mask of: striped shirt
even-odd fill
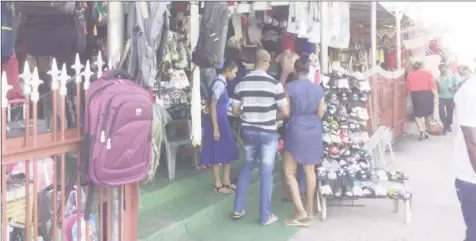
[[[277,120],[276,120],[278,108],[285,107],[287,104],[282,84],[262,70],[254,70],[244,77],[242,79],[236,86],[233,94],[231,97],[231,101],[232,107],[237,108],[241,107],[242,111],[241,119],[243,128],[248,128],[260,131],[266,131],[275,132],[277,129]]]

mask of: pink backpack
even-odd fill
[[[152,134],[153,103],[148,91],[137,84],[127,79],[120,77],[128,75],[117,70],[105,73],[101,78],[91,83],[86,96],[83,153],[84,158],[82,169],[86,182],[90,184],[86,206],[85,219],[89,219],[89,208],[91,204],[95,185],[106,187],[115,187],[141,181],[147,177],[152,153]]]

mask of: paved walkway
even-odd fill
[[[440,241],[453,241],[464,240],[464,226],[458,200],[456,198],[451,166],[451,160],[454,142],[454,134],[445,136],[439,137],[431,137],[429,141],[418,142],[416,135],[409,135],[400,143],[395,146],[396,163],[394,165],[410,177],[409,185],[413,192],[413,222],[405,225],[403,209],[399,214],[392,213],[394,203],[384,200],[366,200],[358,201],[357,204],[364,204],[366,207],[330,207],[328,220],[324,222],[315,220],[311,228],[302,229],[290,240],[297,241],[419,241],[425,240]]]

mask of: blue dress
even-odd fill
[[[213,137],[213,126],[210,114],[203,114],[203,132],[202,147],[200,163],[201,165],[205,165],[228,164],[239,159],[239,150],[228,119],[227,110],[229,99],[226,87],[226,81],[222,80],[218,80],[210,84],[223,84],[225,85],[217,102],[216,110],[218,126],[219,126],[220,138],[218,142],[215,141]],[[210,91],[211,95],[212,91]]]
[[[324,91],[322,87],[313,83],[309,80],[305,79],[301,79],[290,82],[286,85],[287,91],[290,98],[290,117],[286,123],[285,136],[285,151],[290,153],[298,163],[306,165],[307,164],[319,164],[323,155],[323,137],[321,122],[317,115],[320,100],[324,97]]]

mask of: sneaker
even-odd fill
[[[361,120],[365,120],[365,121],[369,120],[369,117],[368,112],[366,108],[356,107],[357,109],[356,111],[359,119]]]
[[[329,197],[333,196],[332,190],[330,186],[330,185],[327,184],[320,187],[322,188],[320,189],[321,193],[324,197]]]
[[[332,142],[331,136],[330,133],[324,133],[323,136],[323,141],[328,144],[331,144]]]

